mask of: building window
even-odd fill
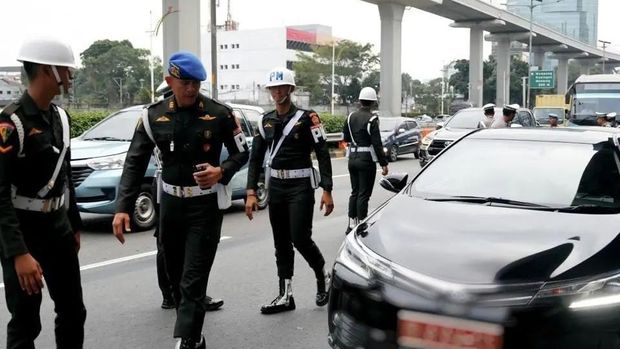
[[[289,70],[293,70],[293,63],[295,62],[291,61],[287,61],[286,64],[286,68]]]
[[[224,65],[225,68],[223,69],[228,69],[228,65]]]
[[[2,93],[4,92],[0,90],[0,95],[4,94]]]
[[[224,46],[224,49],[228,49],[228,45],[226,43]]]
[[[240,87],[237,83],[236,88],[238,91],[240,88]]]
[[[10,89],[8,92],[7,90],[7,94],[10,95],[11,93]]]

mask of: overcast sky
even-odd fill
[[[73,46],[76,56],[96,40],[103,39],[121,40],[128,39],[137,47],[149,48],[150,10],[153,22],[161,16],[161,0],[3,0],[1,6],[4,32],[0,37],[0,65],[14,65],[18,47],[23,39],[31,35],[45,33],[63,37]],[[364,43],[369,41],[379,51],[380,33],[380,22],[377,6],[357,0],[231,0],[232,17],[240,23],[241,29],[251,29],[306,24],[322,24],[332,26],[335,36]],[[403,19],[403,31],[402,70],[419,79],[429,79],[439,76],[442,65],[456,58],[468,58],[469,38],[467,29],[455,29],[448,26],[451,21],[414,9],[407,9]],[[617,25],[620,8],[620,0],[599,0],[599,38],[613,42],[610,50],[620,53],[620,32]],[[226,18],[227,0],[219,0],[220,6],[218,10],[218,25]],[[204,26],[208,24],[209,0],[201,0]],[[161,56],[162,49],[161,35],[153,40],[154,54]],[[491,53],[488,42],[485,46],[485,57]],[[485,0],[499,5],[503,0]]]

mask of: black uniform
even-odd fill
[[[41,329],[39,311],[42,298],[41,293],[29,295],[21,289],[14,265],[14,257],[28,252],[40,264],[48,290],[55,304],[56,319],[55,323],[56,343],[59,348],[82,348],[83,343],[86,312],[83,302],[79,265],[74,234],[81,230],[81,221],[76,204],[73,185],[71,180],[70,153],[67,149],[61,169],[53,186],[42,199],[58,198],[67,192],[64,199],[69,205],[57,206],[47,212],[16,209],[13,204],[12,187],[16,195],[32,198],[38,198],[37,194],[51,179],[63,147],[62,125],[56,106],[52,105],[49,111],[41,111],[26,91],[19,101],[6,107],[0,116],[0,259],[2,265],[7,306],[11,314],[7,332],[7,348],[34,348],[34,341]],[[21,121],[24,132],[23,157],[17,157],[20,147],[17,127],[9,117],[14,112]]]
[[[200,338],[205,312],[205,294],[209,275],[219,241],[223,215],[218,206],[216,194],[181,198],[162,191],[160,206],[160,237],[165,253],[165,262],[178,306],[174,336],[184,338]],[[242,132],[230,108],[200,94],[194,106],[187,108],[178,107],[173,96],[148,107],[149,124],[158,147],[162,154],[162,180],[167,184],[184,187],[193,187],[197,185],[193,177],[195,164],[207,163],[223,169],[223,177],[219,182],[226,185],[238,170],[246,163],[248,158],[247,145],[240,146],[234,136]],[[121,180],[117,212],[131,212],[150,158],[155,146],[147,134],[143,123],[138,123],[126,160]],[[228,148],[229,156],[220,166],[220,153],[224,144]]]
[[[313,208],[315,202],[313,189],[309,178],[281,179],[271,177],[269,181],[269,214],[273,232],[278,273],[279,279],[289,279],[293,277],[294,261],[293,245],[298,250],[316,273],[322,273],[325,261],[318,247],[311,238],[312,232]],[[324,136],[319,138],[317,129],[321,127],[319,116],[314,111],[305,111],[282,144],[271,165],[273,170],[284,170],[312,168],[311,151],[315,151],[320,171],[320,186],[330,193],[332,189],[332,173],[330,157]],[[266,152],[272,143],[276,144],[282,135],[285,125],[299,109],[292,104],[290,111],[280,117],[275,110],[264,115],[261,122],[265,133],[265,138],[259,134],[254,137],[248,172],[247,188],[257,190]]]
[[[379,122],[378,117],[372,114],[369,107],[363,107],[350,115],[349,122],[343,126],[344,141],[350,143],[350,151],[348,165],[352,190],[349,201],[349,217],[361,220],[367,216],[368,212],[368,203],[373,190],[376,173],[376,166],[369,151],[357,151],[361,148],[373,148],[376,155],[377,160],[381,166],[387,166],[387,160],[384,152],[379,129]]]

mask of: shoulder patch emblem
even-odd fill
[[[320,125],[321,123],[320,119],[317,113],[315,112],[311,112],[309,116],[313,125]]]
[[[6,154],[10,152],[13,148],[13,147],[14,146],[10,145],[5,147],[1,146],[0,147],[0,154]]]
[[[154,121],[157,122],[170,122],[170,119],[166,116],[163,115],[159,117]]]
[[[272,128],[273,127],[271,123],[268,123],[264,125],[264,128]]]
[[[7,122],[2,122],[4,123],[0,123],[0,144],[4,144],[4,143],[8,142],[9,139],[12,133],[15,129],[15,127],[11,124]]]
[[[205,121],[211,121],[216,119],[217,118],[209,115],[210,114],[206,114],[203,116],[198,118]]]
[[[28,136],[32,136],[43,133],[42,131],[36,128],[32,128],[28,134]]]

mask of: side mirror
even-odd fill
[[[406,130],[403,128],[399,128],[397,132],[399,134],[404,133]]]
[[[389,191],[396,193],[400,192],[406,185],[408,178],[408,174],[404,173],[396,174],[388,175],[382,178],[379,183],[381,187]]]
[[[439,122],[436,124],[436,128],[434,129],[438,130],[444,127],[444,122]]]

